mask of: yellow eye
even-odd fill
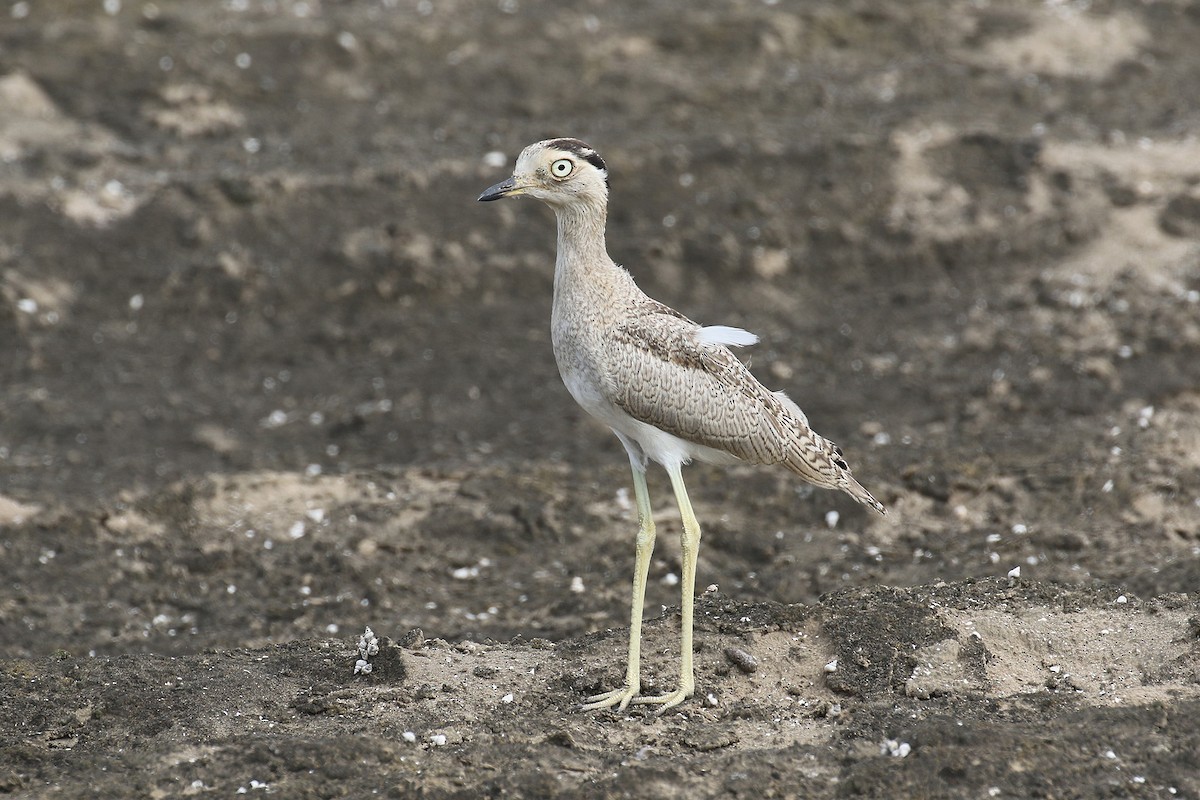
[[[568,159],[559,159],[552,163],[550,169],[552,175],[557,178],[561,179],[570,175],[573,170],[574,166],[573,162]]]

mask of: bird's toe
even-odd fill
[[[589,711],[615,707],[619,711],[624,711],[637,696],[639,688],[626,685],[619,688],[588,697],[582,707],[581,711]]]

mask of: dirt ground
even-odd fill
[[[601,2],[432,0],[4,1],[0,22],[0,792],[15,797],[553,797],[1200,798],[1200,2],[863,1]],[[635,524],[626,458],[616,439],[574,405],[557,376],[548,337],[554,239],[552,215],[534,203],[475,204],[478,192],[507,175],[521,146],[548,136],[580,136],[602,152],[611,169],[610,249],[649,293],[704,323],[740,325],[761,335],[751,366],[770,387],[789,391],[891,512],[883,519],[778,470],[693,466],[686,473],[701,524],[695,698],[664,715],[578,711],[582,699],[622,678]],[[665,475],[650,475],[660,537],[651,571],[643,663],[647,691],[672,688],[678,657],[678,524]],[[381,637],[368,674],[354,671],[365,627]]]

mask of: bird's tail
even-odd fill
[[[838,487],[848,494],[860,503],[871,508],[882,515],[886,515],[887,511],[884,505],[877,500],[872,494],[855,479],[847,473],[845,476],[845,483]]]
[[[821,439],[821,443],[828,449],[822,458],[814,458],[811,450],[793,451],[782,464],[790,470],[811,483],[824,488],[840,490],[849,495],[857,501],[882,515],[886,515],[886,508],[863,486],[853,477],[838,447],[831,442]]]
[[[812,430],[803,411],[784,392],[774,392],[775,396],[786,411],[790,412],[796,425],[791,431],[794,437],[794,445],[783,459],[783,465],[806,480],[818,486],[844,491],[860,503],[871,508],[882,515],[886,515],[886,508],[865,488],[852,475],[841,448]]]

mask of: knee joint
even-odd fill
[[[651,546],[655,540],[656,534],[655,525],[653,521],[647,520],[640,525],[636,540],[636,543],[639,548]]]

